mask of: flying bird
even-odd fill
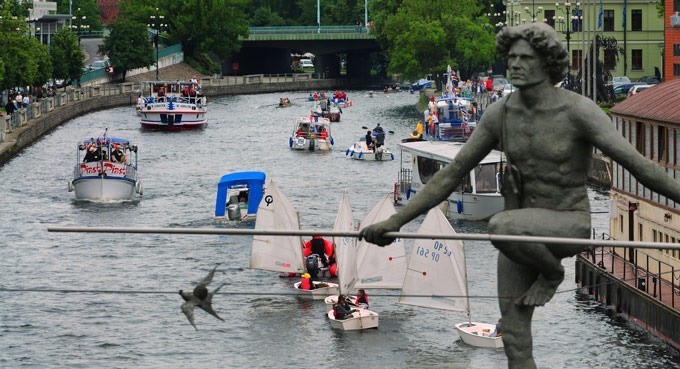
[[[198,330],[195,324],[193,312],[195,307],[197,306],[218,319],[224,321],[212,308],[212,298],[226,283],[221,285],[212,292],[208,292],[207,286],[212,280],[218,264],[210,271],[206,277],[202,279],[194,289],[193,292],[184,292],[183,290],[179,290],[179,295],[186,301],[181,305],[181,309],[193,327]]]

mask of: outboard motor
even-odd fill
[[[308,256],[307,256],[305,260],[306,269],[308,274],[310,274],[311,280],[315,280],[318,276],[319,268],[318,263],[319,265],[319,256],[316,254],[312,254]]]

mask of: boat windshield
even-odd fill
[[[500,170],[500,164],[496,163],[486,164],[480,165],[475,168],[475,185],[477,193],[492,193],[499,192],[497,179],[497,174]]]

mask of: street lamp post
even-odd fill
[[[542,6],[538,6],[538,8],[535,8],[535,0],[532,0],[532,10],[530,11],[528,6],[524,8],[525,12],[531,16],[532,20],[532,22],[536,22],[536,16],[544,11]]]
[[[571,26],[575,16],[571,12],[571,5],[568,1],[563,4],[564,8],[566,17],[559,17],[558,22],[560,25],[561,30],[560,31],[565,33],[566,37],[567,48],[567,52],[569,59],[569,72],[571,69],[571,61],[570,46]],[[555,3],[557,10],[561,10],[559,3]]]
[[[150,24],[147,24],[147,26],[155,30],[154,41],[156,53],[156,80],[159,80],[159,34],[161,29],[167,25],[162,23],[164,18],[164,15],[151,15],[150,18],[151,19]],[[156,14],[160,10],[156,7]]]

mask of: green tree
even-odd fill
[[[222,59],[227,59],[240,48],[239,37],[247,38],[248,34],[248,21],[245,11],[248,0],[187,0],[179,2],[170,2],[158,8],[149,4],[147,0],[128,0],[119,5],[121,11],[120,18],[136,21],[143,24],[151,24],[151,16],[163,16],[165,26],[163,32],[169,39],[180,41],[184,53],[190,58],[194,58],[204,53],[213,52]]]
[[[89,31],[100,31],[103,29],[103,25],[100,19],[100,11],[96,0],[57,0],[57,10],[58,14],[72,14],[71,25],[74,31],[80,34],[85,34]],[[69,12],[69,4],[70,6],[70,13]]]
[[[57,79],[72,80],[80,79],[83,73],[84,61],[83,55],[84,51],[83,46],[78,43],[78,37],[64,28],[55,34],[51,40],[50,53],[52,56],[53,78]]]
[[[124,81],[128,70],[150,66],[155,63],[155,59],[152,46],[147,37],[147,30],[146,25],[132,21],[120,19],[109,24],[110,30],[110,34],[99,47],[99,53],[108,55],[111,63],[115,71],[122,73]]]
[[[282,26],[286,24],[285,20],[277,13],[270,8],[265,6],[257,9],[252,16],[250,26]]]
[[[30,34],[29,28],[24,16],[19,16],[10,11],[23,12],[22,8],[10,1],[3,4],[10,6],[0,8],[0,56],[0,89],[4,90],[16,87],[43,85],[49,78],[50,69],[43,71],[39,69],[49,64],[46,46],[41,44],[37,39]]]
[[[425,74],[443,72],[448,64],[464,68],[469,71],[481,68],[492,63],[496,56],[493,29],[486,17],[480,15],[482,8],[475,0],[438,0],[425,2],[416,0],[377,0],[372,9],[372,20],[379,41],[389,52],[390,59],[388,70],[392,73],[398,73],[409,79],[415,79]]]

